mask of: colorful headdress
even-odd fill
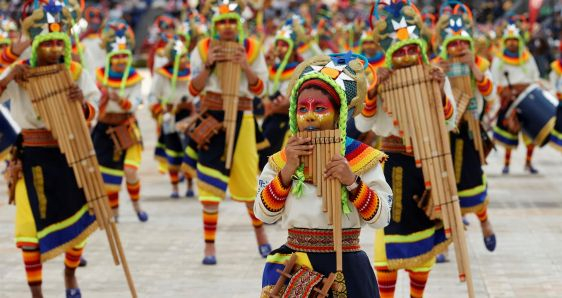
[[[65,51],[64,56],[65,64],[70,68],[71,58],[71,43],[69,35],[71,27],[73,23],[72,15],[63,2],[55,0],[50,0],[45,5],[44,2],[35,1],[34,6],[34,10],[32,14],[24,19],[22,25],[22,32],[28,35],[32,42],[32,52],[30,60],[31,66],[35,67],[37,62],[37,47],[43,42],[53,40],[62,40],[65,44]]]
[[[184,42],[182,37],[178,35],[174,35],[173,38],[170,38],[162,54],[164,56],[168,58],[168,61],[173,62],[173,67],[171,80],[171,84],[172,94],[169,98],[173,97],[176,90],[176,86],[179,72],[181,58],[187,56],[188,52],[188,47]]]
[[[284,56],[275,73],[273,90],[277,90],[279,85],[280,79],[282,74],[285,70],[290,58],[294,53],[299,45],[306,40],[302,26],[298,17],[293,17],[285,22],[285,25],[280,28],[277,32],[275,36],[274,43],[274,47],[277,41],[285,41],[288,45],[288,49]]]
[[[125,54],[129,57],[126,69],[123,76],[121,88],[121,92],[124,92],[125,87],[132,63],[132,50],[135,44],[135,37],[133,32],[129,25],[123,20],[110,20],[105,26],[102,33],[102,45],[106,50],[105,73],[103,83],[103,85],[107,85],[109,77],[109,73],[111,58],[116,55]]]
[[[363,65],[367,63],[365,58],[348,52],[344,54],[334,54],[329,56],[323,55],[313,57],[300,64],[294,72],[288,87],[290,93],[289,124],[292,135],[298,132],[297,118],[296,116],[298,96],[301,90],[307,86],[316,86],[325,90],[334,97],[340,101],[339,116],[337,125],[340,130],[343,141],[341,149],[343,154],[345,154],[346,125],[348,117],[348,111],[352,108],[354,116],[360,112],[366,95],[366,82]],[[297,184],[293,191],[298,197],[302,192],[302,187],[304,180],[303,167],[301,165],[294,175],[297,177]],[[350,212],[347,203],[347,192],[343,192],[342,203],[345,213]]]
[[[443,59],[447,59],[447,46],[451,41],[460,40],[468,41],[472,50],[474,49],[473,35],[474,27],[474,23],[472,13],[469,7],[457,1],[451,1],[444,3],[441,8],[440,17],[436,26],[436,30],[441,33],[437,37],[435,45],[439,47],[440,55]]]
[[[104,11],[101,6],[97,5],[90,5],[92,6],[87,6],[84,11],[84,17],[88,24],[88,28],[89,28],[91,32],[97,32],[102,28],[103,22],[105,15]]]
[[[518,46],[519,53],[516,53],[520,58],[525,51],[525,42],[524,33],[518,23],[516,18],[510,18],[507,24],[503,30],[501,40],[502,52],[506,51],[505,50],[505,41],[509,39],[514,39],[518,40],[519,48]]]
[[[417,45],[421,48],[421,52],[424,62],[428,62],[426,51],[427,45],[426,41],[422,39],[421,34],[423,24],[420,13],[416,7],[408,1],[396,0],[392,0],[389,4],[381,3],[377,0],[373,8],[373,15],[376,23],[372,25],[374,40],[386,51],[386,64],[391,69],[391,58],[394,52],[404,46],[411,44]]]
[[[216,7],[212,8],[214,13],[212,19],[211,38],[217,38],[216,25],[218,21],[229,19],[234,19],[237,21],[238,33],[238,38],[239,42],[243,42],[244,38],[243,19],[242,21],[241,15],[243,8],[241,1],[223,0],[219,0]]]

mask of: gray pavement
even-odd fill
[[[140,297],[259,297],[264,260],[259,256],[250,221],[242,204],[230,201],[221,204],[217,241],[218,266],[201,266],[203,251],[201,208],[196,199],[181,198],[177,201],[169,198],[170,188],[167,176],[158,174],[152,155],[155,139],[155,128],[146,108],[139,113],[146,146],[141,169],[143,206],[150,216],[148,223],[141,223],[137,220],[125,190],[121,194],[121,214],[119,228],[130,266]],[[508,176],[500,175],[504,151],[492,152],[486,170],[489,177],[491,205],[488,212],[498,238],[498,249],[491,254],[484,247],[478,221],[475,216],[469,216],[468,242],[477,297],[562,297],[562,251],[559,247],[562,241],[562,155],[551,148],[538,149],[535,154],[535,165],[540,171],[539,175],[531,176],[523,172],[525,150],[513,151],[512,174]],[[85,251],[89,266],[78,270],[78,277],[84,297],[125,297],[129,295],[122,269],[113,265],[104,232],[96,232],[90,239]],[[2,184],[0,204],[0,297],[29,297],[21,255],[13,243],[13,223],[15,208],[7,205],[5,186]],[[455,262],[435,266],[425,292],[427,297],[466,297],[465,285],[457,281]],[[45,297],[64,297],[63,270],[63,257],[44,263],[43,284]],[[266,227],[272,246],[277,247],[284,242],[287,233],[277,225]],[[362,246],[372,260],[373,254],[374,230],[365,227],[361,236]],[[409,286],[406,274],[400,273],[395,297],[408,297]],[[452,248],[450,257],[454,259],[454,253]],[[185,185],[180,189],[185,193]]]

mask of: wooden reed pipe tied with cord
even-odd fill
[[[122,265],[132,297],[137,297],[136,291],[117,229],[113,220],[112,210],[109,206],[108,199],[88,128],[85,121],[82,103],[69,98],[69,91],[75,84],[65,64],[47,66],[31,68],[27,75],[27,82],[24,86],[28,93],[35,111],[44,122],[47,128],[53,135],[66,159],[68,164],[73,170],[79,187],[84,191],[90,214],[95,215],[98,227],[105,230],[108,241],[115,263]]]
[[[228,42],[215,40],[211,40],[211,48],[216,45],[220,45],[221,50],[227,57],[227,61],[216,63],[215,72],[219,80],[221,89],[224,114],[224,125],[226,132],[226,161],[225,165],[227,169],[231,168],[234,149],[238,110],[240,77],[241,77],[241,69],[240,64],[232,59],[238,49],[242,47],[242,45],[236,42]]]
[[[322,211],[327,213],[328,223],[333,226],[334,251],[336,252],[336,267],[337,271],[341,271],[343,266],[342,225],[342,189],[342,185],[337,179],[333,178],[325,179],[324,174],[326,167],[336,155],[341,156],[342,144],[343,140],[339,128],[334,130],[306,131],[297,133],[298,137],[311,139],[310,144],[314,146],[312,155],[301,156],[301,160],[305,168],[305,178],[317,187],[316,195],[322,198]]]
[[[418,65],[395,70],[389,79],[380,88],[380,96],[384,100],[386,112],[393,118],[393,122],[399,126],[399,131],[405,145],[411,144],[416,166],[421,168],[424,178],[426,191],[429,191],[429,198],[426,205],[421,206],[430,219],[442,219],[447,238],[452,237],[456,252],[459,277],[462,281],[466,281],[469,297],[474,297],[474,292],[468,256],[468,252],[454,175],[448,130],[445,125],[442,91],[437,82],[433,81],[430,76],[430,66],[422,65]]]

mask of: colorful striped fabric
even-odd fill
[[[282,183],[279,175],[277,175],[263,190],[260,196],[261,200],[263,204],[267,210],[273,213],[278,213],[284,208],[285,202],[288,196],[290,191],[290,187],[284,187]]]
[[[107,86],[113,88],[117,88],[115,89],[121,88],[121,84],[124,73],[119,72],[115,72],[110,69],[108,76],[108,81]],[[128,75],[127,80],[125,87],[129,87],[141,82],[143,78],[140,75],[134,68],[131,68]],[[105,74],[106,72],[105,67],[100,67],[96,72],[96,78],[99,85],[102,85],[104,80]]]
[[[554,72],[560,76],[562,76],[562,59],[557,59],[551,63],[551,68]]]
[[[383,51],[379,51],[373,56],[368,58],[368,63],[375,68],[375,69],[384,65],[385,61],[385,54]]]
[[[443,108],[444,110],[445,121],[451,119],[454,114],[454,110],[451,102],[449,98],[447,96],[446,101],[446,102]]]
[[[487,96],[490,95],[493,89],[493,86],[491,81],[488,77],[484,77],[483,81],[481,82],[477,82],[476,84],[479,91],[483,96]]]
[[[375,192],[362,182],[359,184],[359,189],[354,196],[351,197],[350,200],[357,209],[359,213],[363,220],[368,221],[372,220],[380,209],[380,202],[379,198]]]
[[[482,208],[482,206],[487,204],[487,183],[486,176],[484,173],[482,176],[482,184],[469,189],[461,190],[458,191],[458,195],[460,200],[460,204],[463,214],[478,210]]]
[[[252,64],[259,55],[260,53],[260,48],[261,48],[260,44],[257,40],[250,38],[246,38],[243,43],[246,51],[247,61],[248,59],[248,64]],[[201,58],[204,64],[207,60],[207,59],[211,41],[211,38],[207,38],[209,37],[203,39],[198,43],[197,48],[199,52]]]
[[[498,143],[503,146],[509,148],[515,148],[518,146],[519,140],[518,135],[513,134],[503,129],[496,125],[493,129],[493,137],[495,142]]]
[[[300,63],[296,62],[292,62],[287,64],[281,75],[279,79],[281,81],[285,81],[290,79],[294,71],[298,65]],[[274,82],[276,74],[280,65],[281,64],[275,64],[269,68],[269,79]]]
[[[369,118],[374,116],[376,114],[377,110],[377,102],[378,98],[376,95],[374,98],[370,98],[367,96],[364,103],[365,103],[364,107],[361,113],[362,113],[362,115]]]
[[[41,257],[38,247],[32,248],[26,248],[22,249],[22,255],[26,273],[27,281],[29,286],[36,286],[42,284],[42,268]]]
[[[157,73],[160,74],[165,77],[171,79],[173,76],[173,65],[169,65],[169,66],[162,67],[157,70]],[[191,72],[189,67],[185,68],[187,69],[179,70],[178,72],[177,81],[189,81]]]
[[[527,49],[524,50],[521,54],[508,51],[509,50],[505,49],[504,50],[499,57],[501,60],[508,64],[513,65],[520,65],[527,62],[531,56]]]
[[[251,92],[256,95],[260,95],[264,90],[265,86],[264,82],[260,79],[258,77],[257,83],[254,85],[250,85],[249,88],[250,92]]]

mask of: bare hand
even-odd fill
[[[450,69],[450,65],[448,61],[442,60],[438,62],[437,66],[441,68],[445,73],[449,71]]]
[[[108,95],[109,96],[109,100],[119,103],[122,100],[120,96],[115,92],[114,91],[110,91]]]
[[[434,65],[430,71],[430,75],[431,79],[436,81],[439,83],[441,91],[442,90],[444,89],[445,79],[445,75],[444,71],[440,68]]]
[[[29,71],[30,67],[29,65],[25,64],[16,64],[11,71],[9,75],[9,78],[17,83],[27,82],[27,75]]]
[[[459,62],[460,62],[467,65],[472,68],[473,67],[475,66],[475,59],[474,54],[469,50],[471,49],[464,49],[461,56],[459,56]]]
[[[234,61],[240,64],[240,65],[243,70],[247,70],[250,68],[249,65],[245,49],[241,47],[236,50],[236,51],[233,58]]]
[[[217,62],[222,62],[227,60],[227,56],[223,50],[219,45],[214,45],[216,46],[211,47],[209,51],[207,59],[207,63],[211,64],[215,64]]]
[[[379,67],[377,70],[377,84],[382,84],[389,79],[392,74],[393,71],[390,69],[383,67]]]
[[[292,136],[288,141],[285,150],[287,161],[285,166],[283,170],[287,171],[283,174],[290,176],[286,178],[288,178],[292,176],[301,163],[300,156],[304,156],[312,154],[313,145],[307,144],[312,140],[309,138],[303,138],[296,136]]]
[[[347,160],[342,156],[338,155],[334,155],[331,160],[326,167],[324,173],[324,177],[328,179],[329,178],[334,178],[338,180],[342,184],[347,186],[352,185],[355,181],[355,175],[352,171]]]
[[[70,100],[74,101],[78,101],[83,104],[85,101],[85,99],[82,91],[80,87],[76,85],[73,85],[69,90],[69,91],[68,95]]]
[[[25,34],[21,33],[18,39],[14,41],[11,45],[11,50],[14,55],[19,56],[29,47],[31,46],[31,40],[26,37]]]

